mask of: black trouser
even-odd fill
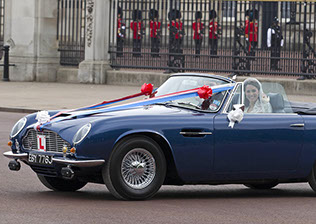
[[[202,39],[195,39],[195,48],[196,46],[195,53],[196,55],[200,55],[200,52],[202,43]]]
[[[281,48],[279,47],[272,47],[270,48],[271,52],[271,60],[270,69],[275,70],[280,69],[278,68],[278,64],[280,60],[280,58],[279,60],[280,56]],[[276,58],[273,58],[274,57]]]
[[[181,51],[182,39],[180,38],[176,39],[175,40],[175,51],[178,53]]]
[[[117,55],[116,53],[117,57],[122,57],[123,55],[123,49],[124,39],[121,37],[117,37]]]
[[[209,39],[210,53],[210,55],[217,55],[217,51],[218,41],[217,39]]]
[[[169,67],[173,67],[172,59],[173,55],[172,54],[176,52],[175,47],[176,44],[175,39],[176,41],[175,37],[170,37],[169,40],[169,52],[168,61],[168,65]]]
[[[177,60],[178,62],[178,58],[181,62],[182,66],[184,66],[184,56],[179,54],[183,54],[181,47],[182,43],[182,39],[181,38],[177,39],[173,37],[170,37],[169,42],[169,55],[168,66],[171,67],[178,67],[173,63]]]
[[[257,42],[253,41],[249,42],[248,40],[247,44],[248,56],[255,56],[255,50],[257,46]],[[254,58],[249,59],[252,60],[254,60]]]
[[[138,57],[141,56],[141,39],[133,39],[133,55],[134,57]]]
[[[159,56],[159,52],[160,42],[159,38],[152,37],[151,40],[151,54],[152,52],[151,56],[153,57],[157,57]]]

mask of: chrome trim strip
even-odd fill
[[[213,74],[201,73],[196,73],[192,72],[186,73],[181,72],[183,73],[174,73],[170,75],[170,77],[177,76],[199,76],[209,78],[213,78],[228,82],[229,83],[235,83],[235,81],[230,78],[225,77]]]
[[[53,162],[58,163],[64,164],[66,165],[70,165],[78,167],[92,167],[102,165],[105,163],[105,160],[72,160],[68,159],[52,158]]]
[[[212,135],[212,132],[180,132],[181,135]]]
[[[239,82],[235,83],[235,84],[234,88],[230,91],[230,95],[228,97],[229,97],[227,101],[226,102],[226,103],[223,107],[222,114],[225,114],[229,112],[227,112],[228,106],[232,100],[234,93],[235,95],[236,90],[240,84],[241,86],[242,84],[242,82]],[[228,96],[224,96],[226,97]],[[243,101],[242,102],[243,104]]]
[[[8,158],[10,159],[14,159],[27,160],[28,156],[28,155],[29,154],[25,153],[16,154],[11,151],[6,151],[8,152],[4,152],[3,155]]]
[[[304,127],[304,124],[291,124],[290,127]]]

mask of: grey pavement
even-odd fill
[[[140,92],[141,85],[137,86],[113,85],[80,84],[58,83],[30,82],[6,82],[0,81],[0,111],[17,112],[22,112],[27,113],[41,110],[70,109],[77,108],[101,102],[105,100],[110,100],[121,97]],[[293,94],[289,95],[289,99],[294,101],[311,102],[316,103],[316,92],[309,92],[311,93],[301,95]],[[316,81],[315,83],[315,90],[316,88]],[[293,82],[297,82],[295,79]]]
[[[4,82],[0,81],[0,111],[17,112],[31,112],[41,110],[68,109],[77,108],[98,103],[107,100],[111,100],[115,98],[122,97],[140,92],[141,87],[129,86],[102,85],[90,84],[76,84],[54,83],[32,82]]]

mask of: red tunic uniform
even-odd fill
[[[245,35],[247,39],[248,37],[249,42],[257,42],[258,40],[258,24],[257,22],[253,23],[255,22],[249,22],[246,24],[245,31]]]
[[[183,29],[183,24],[182,22],[178,22],[172,21],[171,27],[172,26],[176,27],[178,31],[182,31]],[[175,39],[181,39],[182,37],[183,36],[178,33],[180,32],[177,32],[175,36]],[[169,23],[168,25],[168,29],[169,29],[170,25]]]
[[[209,39],[218,39],[217,31],[218,29],[218,23],[216,22],[211,21],[209,24]]]
[[[193,39],[195,40],[196,39],[201,39],[203,38],[201,34],[201,32],[204,28],[204,24],[200,22],[193,22],[192,27],[192,28],[194,31]]]
[[[160,30],[161,24],[161,22],[154,21],[150,21],[150,37],[153,38],[157,38],[158,30]]]
[[[135,21],[130,23],[130,27],[133,32],[133,39],[141,39],[142,37],[141,33],[142,29],[142,22],[137,22]]]

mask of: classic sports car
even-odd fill
[[[9,144],[11,151],[5,152],[4,156],[12,159],[9,164],[10,170],[20,170],[19,160],[30,166],[37,174],[40,181],[48,188],[57,191],[75,191],[83,187],[89,182],[104,184],[116,198],[128,200],[140,200],[152,197],[162,185],[207,184],[242,184],[253,189],[270,189],[281,183],[308,182],[314,191],[316,191],[315,163],[316,159],[316,121],[315,110],[303,104],[289,102],[282,86],[275,83],[262,83],[262,87],[267,96],[270,112],[252,114],[250,109],[245,109],[246,96],[244,83],[219,76],[204,74],[183,73],[173,75],[160,87],[155,92],[149,91],[150,97],[140,101],[114,106],[108,106],[116,101],[110,101],[89,107],[68,111],[44,111],[28,115],[17,122],[11,131]]]

